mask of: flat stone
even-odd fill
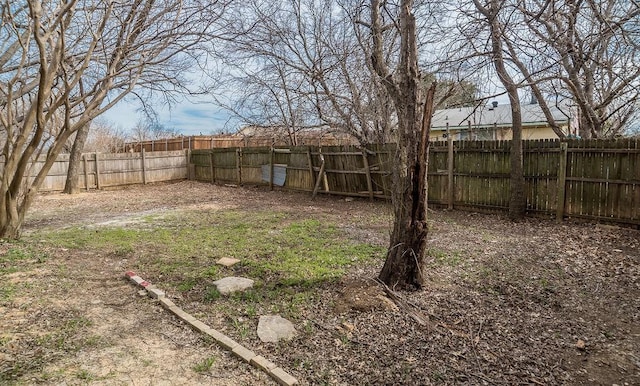
[[[290,340],[295,336],[296,330],[291,322],[277,315],[264,315],[260,317],[257,329],[258,336],[262,342],[267,342],[274,343],[284,339],[285,340]]]
[[[241,261],[239,259],[224,257],[215,262],[217,263],[215,264],[221,265],[227,267],[231,267]]]
[[[254,281],[250,279],[239,277],[227,277],[213,282],[219,292],[224,295],[227,295],[234,292],[242,291],[249,288],[253,287]]]

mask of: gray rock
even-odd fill
[[[262,342],[269,342],[274,343],[284,339],[289,340],[296,336],[296,330],[291,322],[277,315],[264,315],[260,317],[257,329],[258,336]]]
[[[215,264],[221,265],[226,267],[230,267],[236,264],[241,261],[239,259],[224,257],[215,262],[217,263]]]
[[[250,279],[239,277],[227,277],[213,282],[219,292],[224,295],[227,295],[234,292],[243,291],[246,289],[253,287],[254,281]]]

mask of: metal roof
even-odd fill
[[[498,104],[495,108],[493,103],[489,103],[482,106],[453,108],[453,109],[436,110],[432,119],[432,129],[446,129],[448,124],[448,128],[468,128],[470,123],[473,128],[484,127],[511,127],[511,108],[509,104]],[[547,121],[542,110],[538,104],[528,104],[526,105],[521,105],[523,126],[528,126],[544,124],[547,125]],[[567,124],[571,115],[570,100],[562,100],[555,105],[549,102],[549,107],[554,118],[558,124]]]

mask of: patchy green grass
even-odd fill
[[[118,256],[136,255],[138,268],[176,279],[171,284],[181,291],[189,291],[206,281],[228,275],[231,270],[213,265],[220,257],[231,257],[241,259],[239,267],[242,274],[271,284],[312,286],[320,282],[338,279],[350,266],[384,256],[382,248],[346,239],[334,224],[315,219],[296,220],[284,213],[228,211],[206,211],[202,212],[187,212],[159,218],[153,226],[139,229],[116,227],[93,228],[72,228],[51,232],[37,236],[61,247],[99,250]]]
[[[4,382],[12,382],[19,379],[25,374],[32,372],[40,373],[42,380],[53,379],[61,375],[43,372],[44,367],[53,360],[65,354],[75,354],[84,348],[101,346],[106,344],[101,338],[94,335],[87,335],[88,329],[92,324],[90,320],[82,316],[79,310],[68,310],[63,313],[57,313],[49,315],[46,322],[47,333],[40,335],[13,336],[12,341],[7,338],[2,339],[0,346],[11,352],[11,348],[3,347],[9,344],[18,345],[23,349],[15,355],[0,374],[0,385]],[[95,380],[92,374],[81,370],[74,375],[81,380]]]
[[[230,326],[240,334],[247,328],[241,321],[264,312],[278,312],[295,319],[305,307],[309,307],[314,299],[313,293],[317,287],[340,279],[351,267],[385,257],[383,248],[351,239],[334,224],[324,219],[300,218],[297,214],[283,212],[228,210],[204,210],[179,212],[146,219],[140,226],[86,228],[78,227],[46,232],[33,236],[59,247],[90,250],[130,260],[134,270],[144,271],[147,279],[161,283],[166,289],[178,291],[229,316]],[[240,294],[222,296],[211,282],[226,276],[244,276],[255,280],[255,288]],[[216,266],[215,261],[222,257],[240,258],[240,263],[231,268]]]
[[[41,251],[27,243],[15,241],[10,244],[1,244],[0,240],[0,304],[9,304],[19,291],[20,287],[25,284],[18,285],[7,280],[6,276],[17,272],[21,272],[32,268],[35,266],[41,265],[47,261],[48,256],[45,252]]]
[[[462,254],[460,251],[446,251],[442,249],[436,248],[430,248],[427,250],[427,254],[431,259],[431,265],[436,266],[441,266],[456,267],[463,263]]]

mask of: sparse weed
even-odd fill
[[[206,358],[192,367],[195,372],[201,373],[205,373],[209,371],[214,363],[215,363],[216,359],[215,357],[210,357]]]

